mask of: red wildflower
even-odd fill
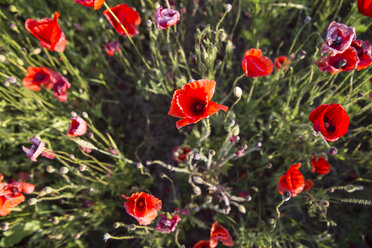
[[[53,85],[54,97],[57,98],[58,101],[62,102],[66,102],[68,98],[68,96],[66,92],[71,86],[67,79],[60,74],[56,72],[54,74]]]
[[[289,61],[288,57],[284,56],[280,56],[276,58],[275,57],[274,64],[274,65],[277,70],[281,69],[285,70],[288,69],[289,63],[290,65],[290,59]]]
[[[107,55],[109,56],[113,56],[115,52],[119,52],[120,50],[120,45],[118,41],[111,41],[113,42],[108,42],[105,46],[105,50]]]
[[[199,122],[201,119],[206,118],[220,110],[227,111],[228,107],[211,101],[214,93],[216,82],[212,80],[206,79],[197,80],[184,85],[183,88],[175,91],[168,114],[169,115],[183,119],[178,121],[176,124],[177,128],[180,129],[186,125]]]
[[[159,30],[165,29],[176,24],[180,19],[180,13],[176,10],[165,8],[164,10],[161,6],[156,10],[155,15],[155,22],[158,29]]]
[[[193,247],[194,248],[210,248],[210,240],[200,240],[202,241],[198,241]]]
[[[27,157],[30,158],[31,161],[35,162],[37,161],[37,157],[41,155],[49,159],[54,159],[55,157],[55,155],[50,151],[45,151],[45,143],[34,137],[33,137],[29,139],[32,143],[31,147],[29,148],[22,146],[23,151],[25,152]]]
[[[77,3],[84,6],[89,7],[94,7],[94,10],[97,10],[104,4],[105,0],[73,0]]]
[[[319,174],[324,175],[328,174],[330,171],[330,166],[328,162],[325,158],[321,156],[317,158],[317,157],[314,156],[311,161],[311,164],[313,168],[312,170],[313,174],[315,172]]]
[[[184,162],[186,160],[187,156],[191,151],[191,149],[187,147],[185,147],[175,146],[172,150],[172,157],[174,161],[179,162]]]
[[[221,240],[222,244],[226,246],[233,246],[233,241],[228,231],[223,226],[219,225],[217,221],[212,225],[210,236],[210,246],[211,248],[215,248],[218,244],[218,240]]]
[[[245,54],[242,61],[242,67],[245,74],[249,77],[259,77],[266,76],[271,74],[273,70],[273,63],[270,58],[266,57],[267,56],[262,56],[262,51],[259,49],[255,49],[251,48],[253,49],[248,50]]]
[[[143,192],[135,193],[128,197],[124,195],[121,196],[127,200],[124,204],[127,213],[136,219],[140,225],[149,225],[158,215],[157,211],[161,210],[162,205],[162,201],[155,197]]]
[[[299,170],[301,163],[296,163],[298,164],[291,165],[289,170],[279,179],[279,184],[278,182],[277,188],[280,194],[283,194],[284,190],[290,192],[292,197],[294,197],[298,194],[303,190],[305,185],[303,176]]]
[[[159,231],[164,232],[169,234],[170,233],[175,231],[176,227],[181,220],[181,218],[177,215],[173,215],[171,219],[168,219],[167,215],[161,214],[160,218],[156,226],[156,230]]]
[[[327,31],[327,35],[326,42],[321,48],[321,52],[323,53],[327,53],[329,52],[332,56],[333,55],[344,52],[345,50],[349,48],[351,44],[356,38],[355,28],[353,27],[349,27],[343,24],[333,21],[329,26]]]
[[[358,9],[360,13],[366,16],[371,17],[372,17],[372,0],[357,0],[358,5]]]
[[[9,184],[5,183],[2,182],[3,178],[3,174],[0,174],[0,214],[1,216],[5,216],[9,214],[12,210],[10,209],[15,207],[25,200],[25,198],[22,192],[28,194],[32,193],[34,191],[35,187],[34,185],[28,183],[22,182],[17,182],[17,181]]]
[[[314,184],[313,180],[309,179],[306,179],[305,182],[304,190],[307,191],[309,191],[314,185]]]
[[[372,64],[371,50],[371,46],[369,42],[367,41],[360,40],[356,40],[350,45],[355,48],[357,52],[359,60],[359,62],[357,65],[357,71],[362,70],[368,67]]]
[[[85,134],[87,130],[87,124],[85,120],[80,117],[76,116],[78,117],[72,117],[70,118],[72,121],[69,126],[67,133],[68,136],[72,137],[81,136]]]
[[[333,74],[344,71],[350,71],[356,69],[359,62],[358,54],[357,50],[353,47],[349,47],[347,50],[342,53],[340,53],[326,57],[322,57],[316,62],[318,65],[320,71],[324,71],[324,70],[328,71],[332,74]]]
[[[126,34],[120,24],[121,23],[124,26],[128,33],[131,37],[137,34],[138,34],[137,26],[139,26],[141,22],[141,19],[138,13],[132,8],[125,4],[120,4],[110,9],[117,17],[120,21],[120,23],[116,21],[115,19],[107,9],[103,13],[110,23],[115,29],[118,33],[125,36]]]
[[[22,82],[24,86],[33,91],[39,91],[42,89],[42,85],[43,86],[47,88],[50,89],[53,87],[53,83],[52,78],[54,71],[49,68],[45,67],[27,67],[27,72]]]
[[[60,15],[57,11],[56,13],[55,11],[53,20],[46,18],[41,19],[39,22],[35,20],[31,19],[27,19],[25,23],[25,27],[27,31],[40,40],[40,46],[44,47],[50,51],[64,52],[65,47],[67,42],[65,36],[63,32],[60,28],[58,24],[58,19]]]
[[[313,110],[309,116],[309,120],[313,123],[313,127],[316,132],[320,132],[327,141],[333,142],[339,139],[339,138],[347,133],[348,128],[350,121],[349,117],[346,112],[340,104],[323,104]]]

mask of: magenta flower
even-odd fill
[[[55,73],[54,76],[53,89],[54,93],[54,97],[57,98],[58,101],[62,102],[66,102],[68,98],[68,96],[66,92],[71,86],[67,79],[60,74],[59,73]]]
[[[166,215],[162,214],[161,214],[160,218],[156,226],[156,230],[159,231],[168,233],[168,234],[175,231],[177,225],[181,220],[181,218],[177,215],[173,215],[171,219],[168,219]]]
[[[55,157],[55,155],[50,151],[45,151],[45,143],[34,137],[33,137],[29,139],[32,143],[31,147],[29,148],[22,146],[23,151],[25,152],[27,157],[30,158],[31,161],[36,162],[39,155],[40,156],[41,155],[49,159],[54,159]]]
[[[165,29],[176,24],[180,19],[180,15],[178,11],[177,10],[169,9],[160,7],[156,10],[155,15],[155,22],[158,29],[159,30]]]
[[[338,54],[343,52],[351,46],[351,44],[356,38],[355,28],[353,27],[349,27],[343,24],[333,21],[328,27],[326,43],[321,48],[321,52],[324,53],[328,53],[328,52],[332,55]]]
[[[105,46],[105,50],[107,55],[109,56],[113,56],[115,52],[119,52],[120,50],[120,46],[118,41],[114,41],[107,43]]]
[[[70,124],[67,133],[68,136],[73,137],[81,136],[85,134],[87,130],[87,124],[85,120],[80,117],[76,116],[78,117],[72,117],[70,118],[72,122]]]

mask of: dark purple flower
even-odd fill
[[[174,232],[177,225],[181,220],[181,218],[177,215],[173,215],[171,219],[168,219],[166,215],[162,214],[156,226],[156,230],[159,231],[168,233]]]

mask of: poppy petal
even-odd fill
[[[168,113],[168,115],[179,118],[185,118],[186,116],[182,111],[178,104],[177,103],[177,99],[179,95],[183,91],[181,88],[180,90],[176,90],[173,96],[171,103],[170,109]]]
[[[222,110],[225,112],[229,109],[228,108],[227,106],[218,104],[212,101],[211,100],[208,104],[207,109],[205,115],[205,117],[212,115],[217,112],[217,111]]]
[[[185,118],[183,119],[182,119],[176,122],[176,126],[178,130],[179,129],[189,124],[191,124],[199,122],[201,119],[201,118],[199,119],[195,119],[197,120],[189,118]]]

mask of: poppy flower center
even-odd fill
[[[145,205],[145,199],[144,198],[140,198],[139,200],[138,198],[137,205],[138,208],[143,208]]]
[[[201,115],[203,115],[206,109],[206,105],[205,102],[198,100],[196,101],[195,101],[192,107],[193,113],[198,116]]]
[[[334,132],[336,129],[336,127],[330,123],[328,118],[326,116],[324,119],[324,127],[326,128],[327,132]]]
[[[342,37],[341,36],[337,36],[335,40],[333,41],[333,45],[337,46],[341,45],[342,39]]]
[[[335,64],[336,69],[337,68],[342,68],[347,64],[347,60],[345,59],[343,59],[339,61]]]
[[[45,77],[46,76],[42,73],[37,73],[35,77],[35,81],[39,82],[43,81],[43,80]]]

